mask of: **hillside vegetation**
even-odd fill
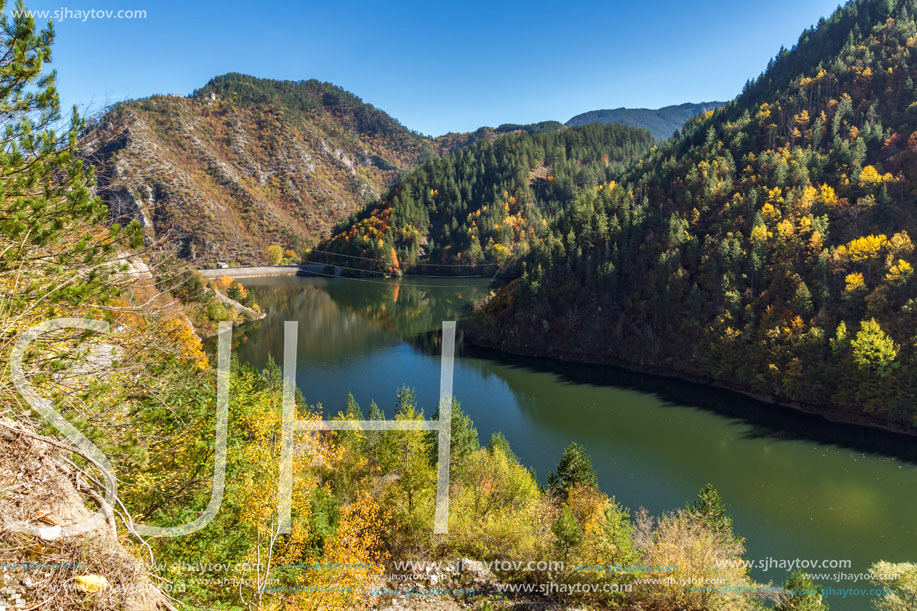
[[[663,107],[658,109],[637,109],[623,108],[596,110],[574,116],[564,124],[569,127],[587,125],[591,123],[614,123],[646,129],[650,131],[656,140],[664,140],[670,138],[681,129],[685,122],[691,118],[723,106],[724,102],[706,102],[702,103],[688,103]]]
[[[266,247],[276,244],[299,251],[326,234],[333,224],[374,199],[405,170],[434,155],[431,141],[404,128],[390,116],[333,85],[312,80],[296,82],[261,79],[239,74],[229,74],[217,77],[190,96],[159,96],[117,104],[89,129],[87,157],[97,168],[100,194],[116,220],[139,219],[149,239],[176,245],[181,256],[203,266],[222,258],[231,263],[264,263]]]
[[[438,437],[426,430],[368,431],[299,431],[291,480],[292,532],[281,534],[278,519],[284,385],[281,370],[273,363],[259,373],[231,359],[228,352],[209,353],[181,313],[155,307],[156,293],[185,291],[188,303],[204,290],[188,279],[188,269],[166,270],[167,287],[150,284],[144,265],[160,255],[144,250],[141,223],[112,224],[106,206],[91,192],[96,182],[77,145],[85,126],[77,116],[62,132],[54,74],[46,69],[54,32],[38,29],[24,10],[9,19],[0,2],[0,116],[6,128],[0,163],[0,358],[0,370],[0,469],[4,483],[0,545],[4,595],[24,609],[115,611],[120,609],[323,610],[401,607],[404,599],[377,591],[404,585],[385,581],[393,559],[531,560],[536,570],[505,570],[478,583],[471,571],[422,584],[473,589],[456,603],[486,609],[512,608],[516,600],[497,586],[548,583],[567,587],[531,602],[544,606],[666,611],[761,610],[765,594],[749,577],[742,543],[719,495],[709,484],[689,504],[654,518],[642,511],[632,514],[599,489],[590,459],[576,443],[567,447],[543,489],[498,433],[484,446],[456,400],[452,408],[449,537],[432,534]],[[887,590],[879,609],[906,609],[917,590],[914,565],[879,563],[869,570]],[[898,346],[867,324],[868,341],[838,339],[837,349],[894,376]],[[824,610],[821,591],[808,576],[796,574],[778,596],[777,610]],[[551,227],[582,217],[589,201],[613,208],[635,189],[602,183]],[[399,422],[428,419],[412,390],[393,383]],[[385,417],[373,402],[365,413],[351,396],[341,398],[339,418],[360,421]],[[857,259],[867,287],[888,283],[883,262]],[[319,420],[324,410],[296,392],[289,403],[299,420]],[[555,281],[545,272],[517,284],[529,304],[543,298],[534,283]],[[139,536],[138,528],[190,526],[186,536]],[[650,135],[621,128],[592,128],[598,134],[618,135],[636,145]],[[636,210],[626,226],[648,222],[647,204],[621,204]],[[904,238],[890,238],[880,246],[906,258]],[[551,254],[557,239],[552,228],[537,255]],[[245,302],[244,291],[228,280],[217,285]],[[557,144],[549,149],[559,155],[578,148]],[[893,199],[896,184],[878,175]],[[820,312],[819,292],[812,290],[813,309]],[[573,295],[574,303],[589,307],[594,303]],[[636,240],[630,255],[643,262]],[[59,328],[38,327],[57,317]],[[899,295],[889,287],[888,305]],[[908,273],[896,258],[897,273]]]
[[[524,262],[520,279],[495,295],[480,311],[478,341],[507,350],[613,362],[696,377],[782,400],[824,406],[828,412],[911,429],[917,425],[917,281],[914,277],[917,180],[917,1],[855,0],[804,33],[794,49],[781,51],[762,76],[749,82],[738,99],[687,124],[683,135],[654,150],[615,188],[581,190],[569,212],[552,224]]]
[[[484,139],[443,157],[431,160],[393,186],[377,204],[371,205],[339,225],[330,239],[318,245],[309,257],[315,260],[390,273],[413,269],[429,273],[456,273],[457,269],[493,272],[513,257],[522,255],[543,235],[549,222],[563,212],[583,189],[604,188],[622,175],[627,166],[651,148],[652,138],[647,131],[623,126],[598,124],[577,128],[542,131],[540,126],[526,130],[520,126],[511,126],[515,132],[492,140]]]

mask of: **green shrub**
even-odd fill
[[[205,309],[205,313],[208,319],[217,322],[229,320],[230,316],[225,307],[220,302],[215,299],[208,302]]]

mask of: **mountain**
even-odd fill
[[[672,137],[673,133],[679,130],[687,120],[697,115],[702,114],[723,106],[725,102],[705,102],[701,103],[687,103],[655,109],[637,108],[639,109],[622,108],[589,111],[575,116],[564,124],[569,127],[586,125],[592,123],[616,123],[646,129],[650,131],[656,140],[664,140]]]
[[[441,158],[432,159],[397,182],[380,200],[337,226],[332,236],[310,252],[311,260],[385,273],[396,273],[412,270],[429,273],[450,274],[487,271],[492,275],[500,265],[527,252],[532,242],[540,239],[549,222],[572,203],[578,191],[608,188],[623,174],[627,167],[651,148],[652,138],[648,131],[625,126],[596,124],[568,129],[558,124],[538,124],[534,126],[501,126],[506,135],[482,138]]]
[[[544,121],[539,123],[529,124],[502,124],[495,128],[485,126],[479,128],[473,132],[457,133],[448,133],[434,139],[434,145],[440,154],[446,154],[451,153],[485,139],[492,141],[502,135],[517,133],[523,133],[531,135],[561,130],[566,127],[558,121]]]
[[[917,427],[917,261],[912,240],[917,224],[917,0],[854,0],[803,34],[792,50],[782,49],[762,75],[748,82],[742,94],[723,108],[688,121],[682,135],[655,148],[612,189],[580,189],[568,212],[558,217],[520,265],[520,276],[477,310],[474,336],[477,343],[514,352],[611,363],[716,383],[784,403],[803,404],[833,416],[913,430]]]
[[[266,248],[274,244],[300,251],[326,234],[334,223],[377,198],[404,171],[435,155],[432,141],[403,127],[395,119],[334,85],[313,80],[296,82],[261,79],[240,74],[218,76],[189,96],[162,95],[117,104],[90,128],[86,140],[92,144],[87,159],[96,166],[100,193],[115,217],[140,219],[149,239],[181,244],[180,255],[202,265],[221,259],[234,263],[264,263]]]

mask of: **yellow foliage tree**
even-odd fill
[[[786,219],[778,223],[777,230],[780,236],[784,238],[790,238],[794,233],[794,227],[793,223],[789,220]]]
[[[889,264],[895,258],[909,255],[914,251],[914,247],[908,234],[905,230],[895,234],[890,239],[887,248],[889,255]]]
[[[370,590],[379,580],[384,571],[384,563],[387,558],[382,535],[390,528],[388,515],[370,495],[364,493],[352,503],[342,506],[336,534],[326,547],[320,562],[313,564],[313,568],[304,575],[304,583],[309,584],[309,591],[298,594],[293,608],[301,610],[338,610],[368,608],[370,601]]]
[[[800,207],[804,213],[807,213],[817,198],[818,192],[813,186],[807,185],[803,191],[802,196],[799,200]]]
[[[819,190],[819,197],[822,202],[827,206],[833,206],[837,204],[838,200],[834,189],[830,185],[823,184]]]
[[[887,237],[882,234],[877,235],[869,235],[854,239],[846,245],[846,251],[851,261],[856,263],[870,260],[877,257],[881,251],[888,243]]]
[[[823,247],[823,240],[822,236],[820,232],[816,230],[812,234],[809,241],[809,248],[814,252],[820,252]]]
[[[867,165],[861,171],[859,179],[861,185],[870,186],[876,185],[882,182],[882,177],[875,168],[873,165]]]
[[[185,321],[173,318],[163,320],[163,329],[166,336],[173,342],[182,358],[189,360],[196,369],[206,369],[209,365],[209,361],[207,356],[204,352],[200,338],[195,334],[189,325]]]
[[[851,273],[846,276],[845,281],[845,290],[847,293],[851,293],[865,286],[864,278],[861,273]]]
[[[536,543],[536,513],[539,497],[537,485],[531,473],[513,457],[508,455],[499,446],[491,449],[479,449],[471,453],[466,460],[463,474],[454,493],[450,522],[450,532],[460,541],[465,552],[478,557],[498,557],[523,556],[531,553]]]
[[[214,284],[215,284],[216,288],[223,292],[229,289],[229,288],[233,283],[233,279],[226,275],[223,275],[216,280]]]
[[[270,265],[278,265],[281,263],[283,256],[283,250],[281,246],[275,244],[268,247],[267,252],[268,261]]]
[[[895,284],[900,283],[908,279],[913,274],[913,267],[906,260],[899,259],[896,263],[892,265],[886,275],[887,280]]]

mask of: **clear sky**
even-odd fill
[[[389,113],[410,128],[431,135],[509,122],[524,123],[552,119],[563,121],[587,110],[620,107],[657,107],[676,103],[732,99],[747,79],[758,74],[780,47],[794,44],[802,30],[833,11],[839,0],[699,0],[585,1],[429,0],[421,2],[330,0],[319,2],[249,2],[186,0],[27,0],[27,8],[41,10],[125,10],[146,10],[146,19],[64,19],[55,23],[57,38],[53,53],[63,103],[93,110],[120,100],[160,93],[188,94],[216,75],[235,71],[262,77],[297,80],[312,78],[334,82]]]

